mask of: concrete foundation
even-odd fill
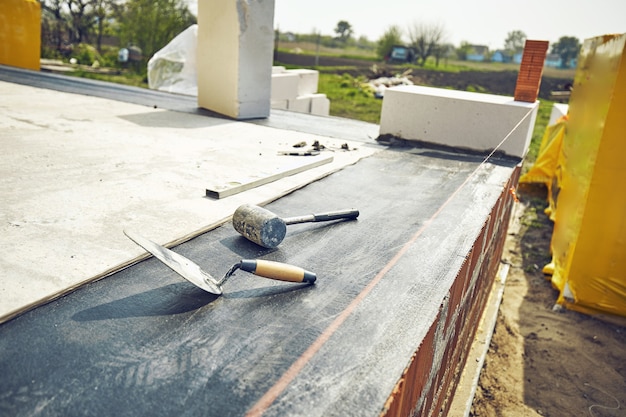
[[[380,136],[388,135],[407,140],[411,140],[481,152],[488,152],[496,149],[505,154],[521,158],[525,156],[531,139],[539,102],[529,103],[517,101],[510,97],[418,86],[398,86],[386,90],[382,110],[380,126]]]
[[[274,32],[273,26],[274,8],[274,0],[207,0],[198,3],[198,33],[197,60],[198,82],[198,106],[239,120],[269,117],[271,84]]]

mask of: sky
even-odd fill
[[[418,24],[435,24],[443,26],[447,42],[456,46],[465,41],[471,44],[486,45],[492,50],[502,48],[509,32],[520,30],[531,40],[545,40],[555,43],[561,36],[574,36],[582,42],[587,38],[614,33],[626,33],[626,0],[524,0],[515,2],[504,0],[275,0],[274,27],[283,32],[306,33],[319,32],[324,35],[335,35],[334,29],[339,21],[344,20],[351,24],[356,37],[365,36],[372,41],[378,40],[391,25],[397,25],[406,33],[408,27]],[[192,11],[197,9],[197,0],[188,0]]]

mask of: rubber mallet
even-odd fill
[[[310,222],[318,222],[345,219],[356,219],[359,215],[359,211],[354,209],[345,210],[286,218],[283,219],[266,209],[254,205],[244,204],[236,209],[232,219],[233,226],[237,232],[249,240],[265,248],[275,248],[281,243],[286,234],[286,225]]]

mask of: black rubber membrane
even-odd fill
[[[481,164],[483,158],[425,149],[392,149],[382,151],[270,204],[266,208],[283,217],[355,207],[362,212],[357,220],[290,225],[283,243],[274,250],[264,249],[240,236],[229,223],[172,249],[194,261],[215,277],[220,277],[241,258],[258,258],[290,263],[317,273],[317,283],[309,285],[272,281],[239,271],[225,285],[222,297],[204,292],[151,258],[3,324],[0,328],[0,415],[237,416],[259,410],[268,415],[377,415],[435,317],[461,263],[517,162],[504,159]]]

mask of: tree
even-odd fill
[[[511,55],[518,53],[523,51],[527,37],[527,36],[523,31],[519,30],[514,30],[516,31],[509,32],[505,41],[504,49],[511,53]]]
[[[435,48],[433,52],[435,59],[435,66],[438,67],[441,59],[445,58],[447,63],[447,58],[454,54],[455,49],[453,45],[449,43],[439,43]]]
[[[181,32],[197,21],[183,0],[128,0],[118,9],[116,17],[119,23],[119,34],[122,45],[131,44],[138,47],[142,50],[143,56],[149,58]]]
[[[42,48],[51,47],[57,51],[62,51],[63,37],[68,27],[68,23],[64,13],[62,11],[64,0],[43,0],[41,4],[42,10]]]
[[[41,0],[42,10],[42,32],[46,37],[48,44],[53,44],[58,51],[62,50],[64,41],[76,44],[94,41],[94,34],[97,50],[101,51],[102,37],[108,21],[117,0]]]
[[[353,32],[352,25],[351,27],[350,23],[344,20],[340,20],[337,24],[335,31],[337,34],[340,41],[345,42],[352,36]]]
[[[102,50],[102,37],[104,33],[106,26],[107,19],[115,5],[115,0],[91,0],[93,9],[93,16],[95,20],[96,32],[96,48],[101,54]]]
[[[71,17],[71,25],[70,40],[75,43],[89,42],[90,32],[94,24],[93,8],[90,0],[66,0],[66,5]]]
[[[390,55],[391,52],[394,45],[402,45],[402,31],[400,27],[396,25],[393,25],[389,27],[378,41],[376,50],[378,58],[383,59]]]
[[[358,48],[370,50],[374,49],[375,44],[368,39],[365,35],[361,35],[356,41],[356,45]]]
[[[559,39],[557,43],[553,44],[551,49],[551,53],[560,55],[561,61],[561,67],[566,69],[569,65],[571,60],[577,57],[581,47],[579,40],[576,37],[564,36]]]
[[[456,54],[458,59],[461,60],[466,60],[468,55],[471,53],[473,48],[471,44],[467,41],[462,41],[460,45],[456,50]]]
[[[429,24],[423,23],[415,23],[408,28],[408,33],[411,47],[415,50],[416,56],[416,63],[421,66],[424,66],[428,57],[434,54],[436,49],[443,41],[445,37],[445,29],[443,25],[433,23]]]

